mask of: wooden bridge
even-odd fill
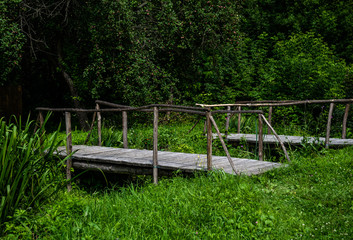
[[[286,145],[296,146],[300,146],[304,144],[310,144],[325,145],[326,138],[322,137],[297,136],[296,136],[278,135],[282,142]],[[259,136],[256,134],[245,134],[242,133],[238,134],[233,134],[223,135],[224,139],[230,142],[235,142],[239,143],[243,141],[250,143],[256,144],[259,140]],[[328,142],[328,146],[332,147],[336,147],[353,146],[353,139],[352,139],[329,138]],[[279,140],[274,135],[268,134],[263,134],[263,143],[270,145],[276,145],[280,144]],[[213,133],[213,138],[216,139],[217,135]]]
[[[96,109],[49,108],[36,108],[39,112],[38,118],[42,126],[44,119],[43,111],[61,112],[65,112],[65,121],[67,137],[65,152],[63,147],[59,149],[59,154],[63,157],[68,157],[66,164],[67,168],[66,172],[68,181],[71,179],[71,168],[92,169],[99,169],[103,171],[121,173],[146,174],[152,173],[154,183],[158,184],[158,174],[178,170],[187,172],[194,171],[209,171],[219,169],[231,174],[257,174],[281,166],[281,163],[263,162],[263,154],[261,148],[259,151],[259,160],[232,158],[229,153],[225,143],[214,118],[213,115],[220,113],[228,113],[257,114],[261,120],[263,119],[274,132],[274,130],[268,123],[261,110],[217,110],[211,111],[210,108],[157,104],[140,107],[132,107],[96,100]],[[207,141],[207,154],[195,154],[164,152],[158,150],[158,132],[159,112],[180,112],[199,115],[206,117]],[[128,129],[127,124],[127,112],[136,111],[149,112],[153,113],[153,150],[146,150],[128,149],[127,133]],[[71,125],[71,112],[89,112],[94,113],[91,129],[97,117],[97,125],[99,146],[72,146]],[[122,112],[123,140],[124,149],[101,147],[101,142],[102,114],[108,112]],[[212,156],[212,126],[216,131],[226,155],[225,157],[217,156]],[[281,141],[286,156],[289,162],[289,157],[282,142]],[[71,191],[71,185],[68,185],[68,190]],[[100,108],[106,106],[111,108]]]
[[[274,168],[280,167],[282,163],[276,163],[263,161],[263,146],[265,141],[279,144],[283,150],[286,160],[291,161],[284,145],[302,142],[303,138],[298,137],[294,138],[288,136],[278,135],[271,125],[272,106],[290,105],[315,102],[330,102],[330,107],[328,119],[326,138],[321,140],[325,140],[325,147],[336,142],[329,139],[334,103],[347,103],[343,123],[342,144],[352,144],[353,140],[345,139],[346,127],[349,105],[353,99],[336,100],[288,101],[282,102],[278,101],[213,105],[201,105],[197,107],[157,104],[140,107],[131,107],[97,100],[95,109],[49,108],[36,108],[39,112],[39,120],[42,125],[44,121],[43,111],[65,112],[65,121],[67,136],[66,146],[58,149],[58,154],[63,157],[67,157],[67,179],[71,180],[71,168],[86,169],[99,169],[105,172],[139,174],[153,174],[153,183],[158,184],[158,174],[167,174],[172,171],[179,170],[186,172],[201,171],[222,170],[230,174],[258,174]],[[158,132],[159,112],[182,112],[201,116],[196,124],[205,116],[205,128],[207,139],[207,154],[195,154],[158,151]],[[128,149],[127,132],[127,113],[132,111],[153,112],[153,150]],[[72,146],[71,131],[71,112],[89,112],[94,113],[91,128],[97,117],[97,125],[99,146]],[[122,112],[123,142],[124,148],[109,148],[101,146],[102,114],[108,112]],[[230,156],[223,137],[230,141],[244,139],[250,142],[255,140],[258,144],[258,154],[259,160],[234,158]],[[241,114],[254,114],[258,116],[258,134],[253,135],[239,134]],[[226,155],[225,157],[212,155],[212,140],[215,136],[219,138]],[[226,133],[221,133],[213,117],[216,114],[227,114]],[[228,134],[230,116],[238,114],[238,134]],[[242,110],[241,106],[270,106],[269,119],[266,119],[262,110]],[[271,135],[265,135],[263,132],[265,122]],[[212,110],[213,107],[227,107],[227,110]],[[232,111],[232,105],[238,108]],[[217,132],[212,134],[212,127]],[[69,192],[72,185],[68,184]],[[103,106],[111,108],[101,108]]]
[[[353,145],[353,139],[346,139],[347,126],[347,122],[350,106],[353,102],[353,99],[332,99],[330,100],[305,100],[301,101],[295,100],[289,100],[275,101],[271,100],[259,101],[241,101],[230,104],[213,104],[215,105],[197,104],[198,105],[207,108],[222,107],[226,107],[229,111],[234,108],[240,111],[244,108],[253,108],[268,107],[268,134],[263,134],[263,130],[261,122],[259,118],[259,134],[247,134],[241,133],[241,119],[242,117],[241,112],[237,113],[238,117],[237,126],[237,133],[228,134],[230,118],[236,114],[234,113],[227,113],[227,117],[224,136],[227,141],[234,142],[239,142],[244,140],[247,142],[252,143],[259,142],[260,146],[262,143],[269,144],[278,144],[282,142],[287,145],[300,145],[304,143],[317,144],[324,144],[326,148],[333,147],[341,147]],[[312,104],[329,104],[329,109],[327,118],[326,133],[326,137],[294,136],[278,135],[271,130],[273,108],[283,106],[305,105],[309,105]],[[342,124],[342,138],[331,138],[330,135],[334,107],[338,104],[345,104],[345,109]]]

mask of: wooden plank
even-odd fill
[[[153,164],[152,157],[154,151],[148,150],[125,149],[90,146],[75,146],[72,148],[78,150],[73,156],[74,164],[73,166],[84,168],[100,168],[104,171],[117,172],[123,172],[135,174],[152,174],[153,170],[152,168]],[[177,153],[169,152],[158,152],[159,156],[158,163],[159,170],[173,171],[179,169],[186,172],[201,171],[207,170],[207,155],[203,154]],[[256,160],[246,159],[232,158],[233,163],[240,171],[236,173],[251,174],[254,172],[260,172],[264,169],[269,169],[272,167],[278,167],[274,163],[270,163],[263,161],[260,162]],[[227,157],[223,156],[214,156],[214,164],[213,169],[224,169],[226,173],[235,174],[229,163]],[[92,150],[101,151],[101,154],[81,154]],[[205,158],[205,160],[198,161],[201,158]],[[64,156],[63,152],[59,153]]]

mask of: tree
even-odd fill
[[[316,35],[312,32],[301,34],[293,34],[288,40],[278,41],[274,47],[273,57],[268,59],[267,62],[260,71],[261,82],[259,90],[261,91],[261,98],[266,99],[315,99],[319,98],[323,99],[332,98],[344,98],[345,96],[343,85],[347,68],[345,62],[334,55],[333,51],[329,48],[319,36],[314,36]]]
[[[9,77],[15,70],[19,70],[20,66],[20,62],[22,57],[22,49],[25,42],[25,38],[21,31],[19,24],[16,23],[15,18],[15,13],[14,6],[20,1],[16,0],[11,0],[7,1],[0,1],[0,86],[3,85],[12,83]]]
[[[185,100],[190,100],[196,95],[204,91],[214,91],[214,87],[209,88],[211,81],[220,90],[224,83],[220,82],[221,74],[219,63],[220,57],[231,53],[224,51],[230,47],[235,48],[239,40],[237,6],[236,2],[223,0],[213,1],[197,0],[180,2],[182,1],[147,1],[143,4],[132,1],[103,1],[103,5],[90,4],[89,8],[91,13],[90,26],[92,49],[90,55],[89,64],[85,69],[84,76],[87,82],[93,83],[92,93],[94,97],[105,96],[112,100],[135,104],[170,101],[172,96]],[[203,68],[206,64],[208,69]]]

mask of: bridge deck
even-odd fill
[[[79,169],[101,169],[102,171],[116,173],[143,174],[152,174],[152,161],[153,151],[149,150],[126,149],[118,148],[91,146],[77,145],[73,147],[73,167]],[[158,153],[158,166],[160,174],[169,173],[172,171],[180,170],[184,172],[205,171],[207,163],[207,155],[203,154],[195,154],[160,151]],[[274,168],[280,167],[282,164],[278,163],[254,160],[250,159],[232,158],[236,169],[239,173],[248,175],[259,174]],[[213,169],[221,169],[230,174],[234,174],[227,158],[222,156],[213,156],[212,159]],[[59,154],[62,156],[66,156],[65,147],[59,147]]]
[[[300,145],[304,143],[324,144],[325,142],[325,138],[321,137],[319,138],[315,137],[311,137],[293,136],[279,135],[280,138],[283,143],[293,145]],[[258,140],[258,135],[254,134],[229,134],[226,138],[224,135],[225,140],[237,142],[244,141],[252,143],[256,143]],[[329,141],[329,145],[335,147],[341,147],[346,146],[353,145],[353,139],[346,139],[330,138]],[[266,135],[265,133],[264,138],[264,143],[267,144],[275,144],[279,143],[277,139],[274,135]],[[213,138],[217,138],[217,134],[213,134]]]

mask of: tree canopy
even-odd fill
[[[9,0],[0,2],[0,85],[19,84],[23,85],[28,110],[41,104],[60,106],[73,104],[77,106],[92,104],[92,100],[98,98],[124,104],[135,105],[158,103],[230,102],[238,100],[339,98],[351,97],[353,49],[352,35],[353,5],[350,1],[307,0],[303,1],[259,0],[232,1],[228,0],[198,0],[178,1],[174,0],[146,1],[121,0],[117,1],[98,0],[82,2],[67,0],[57,1]]]

